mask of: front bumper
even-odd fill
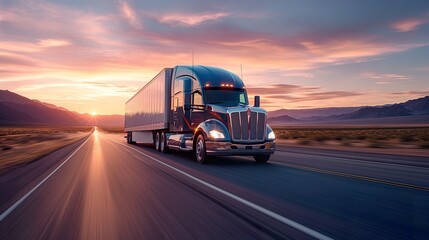
[[[257,144],[239,144],[228,142],[222,142],[206,141],[206,147],[207,155],[214,156],[240,155],[246,155],[269,154],[273,154],[275,151],[275,142],[268,142]]]

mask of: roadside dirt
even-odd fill
[[[17,129],[7,128],[0,128],[0,173],[14,166],[28,163],[48,154],[60,148],[70,144],[90,134],[90,129],[85,129],[73,130],[67,129],[65,130],[51,129],[47,131],[46,128],[21,128]]]
[[[276,144],[283,146],[287,146],[307,148],[316,149],[333,150],[354,152],[369,153],[389,154],[396,155],[410,156],[427,157],[429,162],[429,149],[411,148],[413,147],[405,146],[402,148],[392,147],[394,146],[379,148],[369,147],[365,144],[358,144],[351,146],[344,146],[339,143],[335,142],[326,142],[322,143],[316,142],[309,142],[303,145],[300,141],[292,140],[277,139]]]

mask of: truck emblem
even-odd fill
[[[251,111],[249,107],[247,110],[247,114],[248,122],[249,124],[250,122]]]

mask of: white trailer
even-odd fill
[[[153,141],[153,136],[152,131],[167,129],[169,126],[170,100],[172,68],[165,68],[141,89],[130,99],[125,103],[125,131],[131,133],[128,140],[131,143],[137,142],[152,143]]]

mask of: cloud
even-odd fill
[[[351,91],[328,91],[324,90],[320,87],[316,86],[305,86],[285,84],[276,84],[266,87],[250,87],[246,88],[250,96],[251,95],[260,95],[269,100],[273,102],[293,103],[304,102],[313,102],[323,100],[332,100],[334,99],[351,97],[363,95],[364,94]]]
[[[377,84],[391,84],[398,81],[410,80],[412,78],[408,76],[400,74],[392,73],[386,73],[380,74],[382,73],[368,72],[367,72],[360,75],[364,76],[362,77],[373,79],[375,80]]]
[[[35,61],[30,58],[23,56],[19,54],[10,53],[6,52],[0,52],[0,66],[8,66],[10,67],[11,65],[18,66],[36,66],[38,65],[36,61]]]
[[[425,19],[405,19],[407,20],[402,20],[393,24],[391,27],[395,30],[399,32],[407,32],[415,30],[421,25],[425,24],[428,21]]]
[[[208,21],[212,21],[215,20],[231,15],[230,13],[224,12],[202,12],[204,13],[197,14],[191,15],[193,14],[188,14],[174,13],[165,15],[160,17],[159,20],[162,23],[164,23],[172,25],[193,26],[201,24]]]
[[[400,52],[416,47],[421,46],[421,44],[415,44],[407,45],[395,44],[387,42],[383,43],[361,39],[349,39],[335,40],[333,39],[323,43],[317,43],[309,41],[304,41],[299,43],[307,49],[307,51],[313,55],[310,61],[317,63],[339,63],[353,61],[358,61],[369,57],[373,57],[395,52]]]
[[[97,82],[91,81],[84,81],[83,83],[88,85],[94,88],[98,88],[101,90],[102,87],[103,91],[108,90],[108,91],[117,93],[118,95],[122,95],[122,93],[133,93],[137,92],[140,88],[138,87],[126,85],[122,85],[113,83]]]
[[[246,88],[249,93],[254,94],[268,95],[269,94],[281,94],[297,92],[307,92],[316,91],[320,89],[320,87],[304,86],[295,85],[287,84],[274,84],[267,87],[248,87]]]
[[[123,16],[126,18],[130,25],[136,28],[141,28],[142,25],[140,21],[133,8],[131,7],[130,6],[127,1],[120,1],[119,4],[119,6]]]
[[[409,91],[397,92],[391,93],[392,95],[397,96],[405,96],[409,98],[421,97],[428,96],[429,96],[429,89],[425,90],[417,90]]]
[[[43,39],[38,42],[38,45],[45,48],[52,47],[57,47],[70,45],[70,42],[66,40],[56,39]]]

